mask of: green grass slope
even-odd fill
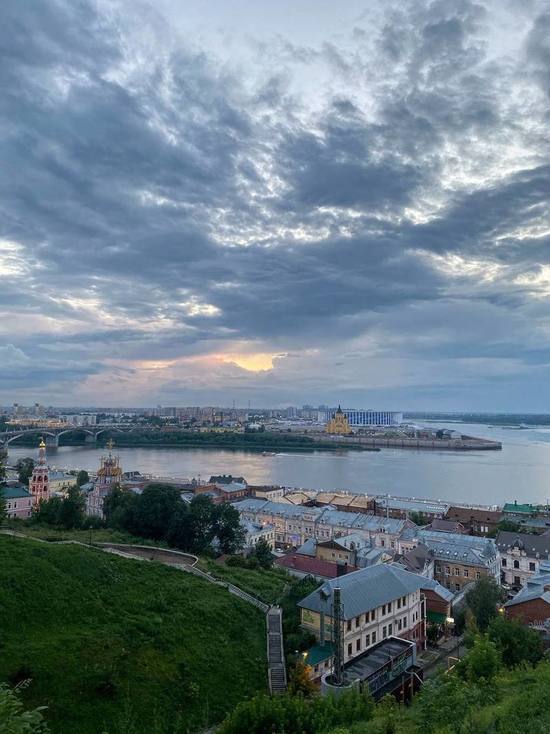
[[[265,622],[262,613],[219,588],[179,571],[156,564],[127,560],[77,546],[52,546],[34,541],[0,536],[0,680],[14,684],[29,677],[33,681],[23,694],[26,706],[48,705],[46,717],[54,734],[156,734],[195,731],[221,719],[238,701],[266,687]]]

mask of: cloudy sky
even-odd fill
[[[153,3],[82,0],[2,0],[0,14],[0,403],[40,401],[60,405],[248,404],[268,406],[322,402],[391,409],[550,410],[550,0],[345,0],[157,0]]]

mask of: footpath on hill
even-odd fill
[[[210,573],[197,567],[199,558],[192,554],[170,549],[145,545],[102,542],[91,545],[75,540],[48,541],[11,530],[0,530],[1,534],[49,544],[76,545],[89,549],[95,548],[127,559],[145,561],[155,561],[169,567],[190,573],[212,584],[225,588],[231,594],[256,607],[266,615],[266,643],[268,666],[268,686],[271,694],[283,693],[286,689],[287,682],[284,652],[281,609],[275,605],[269,605],[230,582],[218,579]]]

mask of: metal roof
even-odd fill
[[[7,486],[1,487],[0,485],[0,497],[7,499],[31,498],[31,494],[29,492],[25,487],[21,486],[14,487],[12,486]]]
[[[299,602],[298,606],[315,612],[332,613],[333,591],[335,587],[340,587],[344,620],[352,619],[364,613],[396,599],[424,588],[446,591],[436,582],[393,566],[382,564],[368,567],[325,582],[322,586]]]
[[[550,555],[550,536],[536,535],[525,533],[517,533],[506,531],[500,531],[497,536],[496,545],[501,552],[506,552],[514,546],[517,545],[520,549],[525,551],[526,555],[533,557],[539,556],[547,559]]]
[[[550,563],[543,561],[540,565],[539,572],[528,579],[527,584],[510,600],[506,602],[504,606],[507,607],[538,599],[550,604],[550,591],[548,590],[550,586]]]

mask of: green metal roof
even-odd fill
[[[313,667],[319,663],[324,661],[333,656],[333,645],[329,642],[325,642],[324,646],[316,644],[309,649],[304,659],[305,664]]]
[[[438,624],[444,624],[447,618],[444,613],[427,610],[426,617],[428,621]]]
[[[530,504],[506,503],[503,508],[503,512],[507,513],[526,514],[536,514],[537,508]]]
[[[2,487],[0,485],[0,494],[5,500],[9,499],[30,498],[31,496],[27,489],[23,487],[10,487],[6,486]]]

